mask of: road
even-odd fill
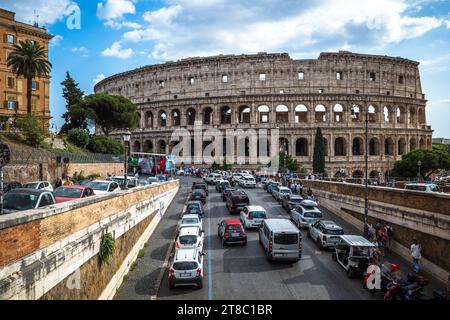
[[[376,299],[369,292],[362,288],[362,279],[348,279],[346,272],[331,259],[331,251],[319,251],[313,242],[306,237],[306,232],[302,230],[303,240],[303,253],[302,258],[298,263],[274,262],[267,261],[258,240],[258,230],[248,232],[248,242],[246,246],[227,246],[223,247],[217,233],[217,226],[220,221],[231,216],[217,191],[210,185],[205,222],[205,259],[204,288],[200,289],[182,287],[170,290],[166,272],[157,296],[160,299],[191,299],[196,300],[203,299],[207,300],[226,299],[240,300],[255,299],[298,299],[307,300],[330,299],[345,299],[359,300]],[[287,212],[264,190],[258,188],[245,190],[249,196],[251,204],[262,205],[268,213],[268,217],[276,217],[289,218]],[[324,217],[337,220],[328,212],[324,212]],[[182,178],[189,183],[194,178]]]

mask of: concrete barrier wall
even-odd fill
[[[450,195],[442,194],[432,194],[414,191],[382,187],[369,186],[369,204],[368,221],[373,224],[379,221],[388,223],[394,227],[394,237],[393,250],[410,261],[409,247],[415,237],[422,244],[422,264],[424,268],[446,284],[450,270]],[[311,188],[319,199],[320,204],[350,222],[361,230],[363,229],[364,213],[364,185],[323,181],[301,180],[304,185]]]
[[[119,193],[93,197],[79,201],[59,204],[43,209],[31,210],[0,216],[0,299],[105,299],[112,298],[133,261],[158,224],[179,188],[179,181],[175,180],[156,186],[145,186],[123,191]],[[101,263],[98,255],[101,237],[106,233],[111,233],[116,241],[116,250],[108,263]]]

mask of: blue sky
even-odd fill
[[[266,52],[287,52],[294,58],[317,58],[320,52],[346,50],[355,52],[400,56],[421,62],[420,66],[422,85],[427,100],[427,120],[434,130],[434,137],[450,137],[450,0],[442,0],[261,0],[68,0],[0,0],[0,7],[16,12],[16,20],[30,23],[34,21],[34,9],[38,13],[38,24],[46,26],[51,34],[55,35],[50,48],[50,60],[53,65],[51,95],[51,112],[59,129],[62,124],[61,114],[66,110],[60,84],[68,70],[86,94],[92,93],[94,83],[106,76],[141,66],[193,56]],[[68,22],[80,22],[80,29],[68,27]],[[76,20],[79,9],[80,20]]]

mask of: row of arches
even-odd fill
[[[252,116],[257,123],[284,123],[333,122],[337,123],[348,122],[359,122],[364,120],[364,108],[356,104],[345,105],[340,103],[336,103],[328,108],[322,104],[316,105],[313,109],[308,107],[304,104],[299,104],[293,108],[292,113],[289,107],[283,104],[279,104],[272,109],[267,105],[261,105],[252,109],[252,107],[245,105],[238,107],[236,111],[236,119],[233,121],[233,111],[231,107],[227,106],[223,106],[218,109],[219,115],[218,120],[218,124],[245,123],[251,123]],[[368,105],[368,121],[374,123],[379,122],[383,123],[426,124],[424,108],[399,106],[393,107],[386,105],[380,108],[373,104]],[[182,125],[182,114],[180,109],[172,109],[169,114],[166,110],[159,110],[155,116],[152,111],[145,111],[143,126],[151,128],[155,127],[178,126]],[[200,121],[205,125],[212,125],[214,121],[214,109],[210,107],[203,108],[199,117],[194,107],[190,107],[185,111],[186,121],[186,125],[194,125],[195,121]],[[170,123],[167,121],[170,117]]]

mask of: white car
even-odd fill
[[[93,189],[95,194],[98,195],[107,194],[113,192],[118,192],[121,190],[119,185],[117,182],[109,180],[95,180],[87,183],[86,185],[92,188]]]
[[[320,249],[326,248],[330,248],[335,247],[340,240],[340,236],[344,235],[344,231],[342,227],[341,227],[332,220],[320,220],[315,223],[310,225],[307,235],[309,239],[310,237],[314,241]]]
[[[256,181],[253,176],[245,175],[241,177],[238,183],[239,183],[239,185],[245,188],[246,187],[250,187],[255,188],[256,186]]]
[[[135,176],[127,176],[127,186],[128,188],[132,188],[138,186],[139,184],[139,179]],[[116,182],[120,185],[124,185],[125,176],[115,176],[111,179]]]
[[[196,285],[200,290],[203,286],[203,258],[204,254],[200,250],[194,249],[177,249],[174,255],[174,259],[169,270],[168,280],[169,282],[169,287],[172,289],[178,286]]]
[[[218,180],[222,180],[223,178],[221,174],[216,173],[212,173],[210,174],[209,174],[205,177],[203,179],[205,183],[210,184],[216,184],[214,183]]]
[[[290,217],[293,222],[300,228],[309,228],[309,225],[323,219],[323,216],[321,212],[317,207],[317,203],[313,201],[309,200],[304,200],[290,211]]]
[[[272,195],[278,202],[282,201],[284,197],[289,196],[289,198],[292,194],[291,190],[287,187],[282,186],[278,186],[273,190]]]
[[[176,249],[185,248],[191,248],[198,249],[199,251],[203,251],[204,234],[203,230],[202,232],[199,227],[185,227],[181,229],[180,230],[180,231],[176,241]]]
[[[192,227],[198,227],[202,232],[203,230],[203,220],[200,215],[194,214],[184,214],[182,218],[179,226],[179,230],[183,229],[181,228]]]
[[[259,228],[265,219],[267,219],[267,214],[265,209],[261,206],[247,206],[243,208],[243,209],[240,213],[240,218],[241,222],[245,229],[252,228]]]
[[[442,191],[436,184],[416,183],[409,183],[411,184],[406,184],[404,188],[406,190],[418,191],[427,192],[442,192]]]
[[[22,188],[38,190],[44,190],[52,192],[54,191],[53,186],[47,181],[32,181],[34,182],[30,182],[23,185]]]

